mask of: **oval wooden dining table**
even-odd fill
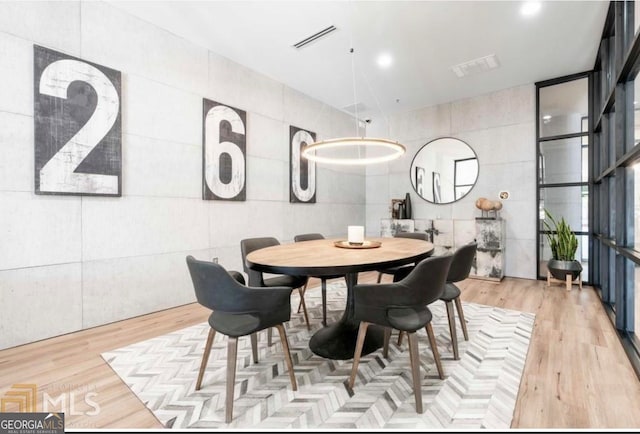
[[[324,239],[272,246],[254,251],[247,255],[246,260],[250,268],[266,273],[313,276],[345,275],[347,294],[345,309],[340,320],[317,331],[310,340],[309,344],[311,351],[322,357],[338,360],[353,359],[359,323],[354,319],[354,297],[353,288],[357,283],[358,273],[415,263],[431,255],[434,248],[432,243],[420,240],[405,238],[367,238],[367,241],[381,241],[381,247],[362,249],[338,247],[333,243],[341,239]],[[371,326],[368,330],[362,354],[368,354],[383,346],[383,329]]]

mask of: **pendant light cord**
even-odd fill
[[[362,71],[362,77],[363,77],[369,91],[373,97],[376,103],[378,109],[385,121],[387,125],[387,133],[390,137],[390,121],[387,115],[383,110],[379,101],[379,100],[374,92],[368,79],[366,75]]]
[[[355,58],[353,44],[352,42],[352,46],[350,49],[351,56],[352,76],[353,94],[354,100],[355,120],[356,132],[355,137],[360,137],[359,130],[359,118],[357,98],[356,88],[355,67]]]

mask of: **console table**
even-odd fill
[[[454,251],[458,248],[475,240],[478,244],[476,256],[469,277],[499,282],[504,277],[506,241],[506,220],[499,218],[485,218],[479,217],[474,219],[381,219],[380,226],[380,236],[387,237],[392,237],[399,232],[426,232],[434,246],[434,255],[439,255]]]

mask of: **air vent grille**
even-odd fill
[[[294,44],[293,43],[293,48],[300,49],[318,40],[319,39],[324,37],[338,29],[332,25],[302,40]]]
[[[486,56],[461,63],[451,67],[452,71],[460,78],[474,74],[498,68],[500,65],[498,60],[495,54],[490,55]]]

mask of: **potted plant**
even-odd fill
[[[563,218],[558,221],[545,209],[546,218],[543,223],[548,232],[546,235],[552,252],[552,257],[547,264],[548,270],[555,279],[565,280],[567,275],[571,273],[571,281],[579,276],[582,270],[582,264],[574,258],[578,245],[578,241],[576,236]]]

